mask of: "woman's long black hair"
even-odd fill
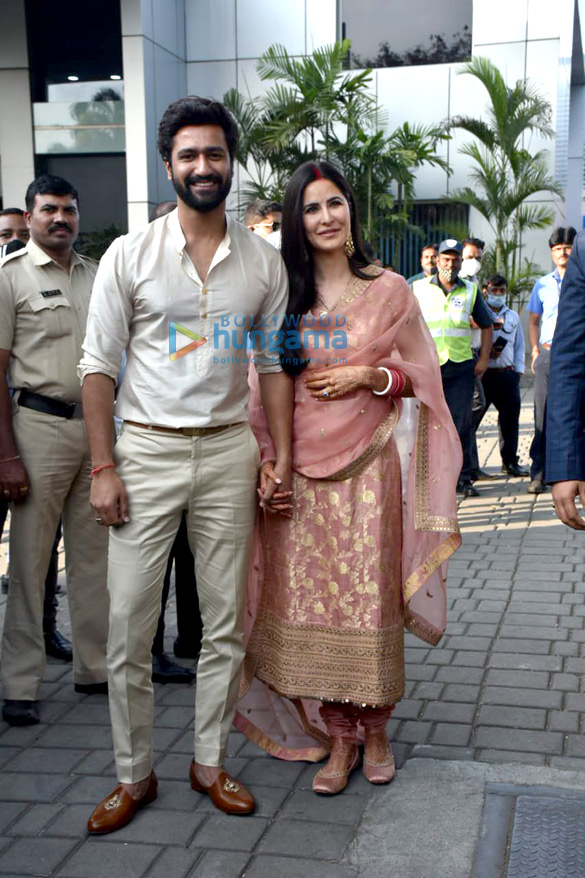
[[[286,326],[298,325],[298,320],[314,306],[317,296],[317,291],[314,274],[313,252],[306,239],[303,222],[303,197],[306,186],[319,179],[329,179],[342,193],[349,203],[351,230],[355,251],[348,261],[352,274],[367,280],[370,276],[363,270],[371,263],[365,251],[354,195],[350,185],[340,171],[328,161],[310,161],[299,166],[290,178],[284,197],[282,228],[281,251],[288,272],[289,282],[289,299],[286,318],[292,317],[297,323],[286,322]],[[298,375],[308,364],[304,361],[284,355],[281,359],[283,369],[290,375]]]

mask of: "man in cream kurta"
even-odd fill
[[[190,768],[192,788],[210,795],[215,806],[228,813],[249,813],[255,805],[249,791],[222,771],[243,656],[243,619],[248,560],[255,510],[259,450],[246,418],[248,400],[246,334],[253,320],[277,331],[287,306],[287,275],[278,251],[225,215],[225,199],[230,187],[237,134],[235,122],[220,103],[189,97],[170,105],[159,127],[159,148],[179,198],[178,209],[145,228],[115,241],[103,258],[97,274],[80,368],[95,475],[91,500],[98,523],[115,526],[110,531],[108,584],[111,602],[108,660],[111,714],[119,787],[95,810],[88,827],[94,835],[114,831],[132,819],[138,808],[156,798],[156,779],[152,770],[153,691],[150,676],[150,650],[159,612],[164,569],[182,514],[186,512],[190,542],[196,558],[197,587],[204,628],[197,678],[195,736],[195,758]],[[254,355],[278,457],[270,476],[261,478],[261,494],[268,505],[278,477],[288,481],[292,399],[291,383],[261,332]],[[127,368],[116,402],[116,414],[125,422],[114,452],[106,432],[123,351],[127,354]]]
[[[46,660],[42,624],[45,580],[59,519],[63,520],[67,570],[67,591],[73,634],[73,673],[76,690],[87,693],[106,691],[106,648],[108,605],[106,586],[107,539],[94,525],[89,504],[89,449],[81,408],[81,394],[76,372],[84,335],[96,263],[73,252],[79,221],[76,189],[60,177],[45,175],[32,182],[27,191],[27,221],[32,235],[26,247],[5,258],[0,269],[0,412],[3,424],[0,440],[0,489],[7,500],[13,500],[10,535],[10,582],[2,643],[1,667],[5,699],[2,717],[14,726],[39,722],[37,698]],[[15,391],[10,401],[8,385]]]

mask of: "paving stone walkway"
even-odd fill
[[[345,794],[328,801],[309,791],[315,767],[272,760],[235,732],[230,736],[228,769],[250,785],[260,805],[254,817],[228,818],[215,811],[206,798],[191,791],[187,778],[193,735],[193,688],[157,685],[154,744],[160,796],[125,829],[105,838],[88,838],[85,826],[93,806],[115,786],[107,701],[104,696],[82,696],[73,692],[70,667],[50,659],[42,688],[42,723],[18,730],[0,723],[0,876],[58,876],[62,878],[95,878],[117,874],[132,878],[265,878],[355,878],[359,872],[343,856],[358,836],[364,806],[383,793],[355,773]],[[437,649],[407,637],[407,692],[389,725],[399,767],[410,757],[526,763],[560,769],[585,770],[585,601],[585,541],[556,522],[549,492],[536,497],[526,494],[527,479],[499,479],[478,484],[482,496],[462,502],[459,510],[464,545],[450,565],[448,633]],[[490,412],[481,428],[480,457],[490,471],[500,474],[495,415]],[[522,417],[521,459],[526,463],[531,432],[531,401],[526,391]],[[60,629],[68,633],[68,618],[61,599]],[[6,561],[6,536],[0,548],[0,573]],[[175,633],[172,617],[168,627],[169,645]]]

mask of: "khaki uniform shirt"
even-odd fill
[[[98,264],[73,252],[70,273],[55,262],[31,239],[25,248],[7,256],[0,266],[0,349],[11,350],[8,375],[9,386],[14,389],[27,389],[64,402],[81,402],[81,389],[77,373],[77,366],[81,357],[91,291]]]

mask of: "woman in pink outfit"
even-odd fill
[[[387,720],[404,690],[403,627],[434,645],[444,633],[446,561],[460,544],[456,515],[455,490],[461,459],[460,445],[443,395],[438,357],[417,302],[403,278],[370,264],[365,256],[353,194],[340,172],[327,162],[307,162],[293,173],[285,194],[281,247],[291,283],[282,362],[295,381],[292,470],[293,516],[259,514],[255,556],[249,591],[247,655],[236,726],[277,758],[319,761],[329,752],[329,761],[316,774],[312,789],[323,794],[340,793],[360,758],[357,744],[364,739],[364,776],[373,783],[388,783],[394,775],[394,763],[386,732]],[[252,371],[251,421],[265,461],[275,459]],[[294,350],[295,336],[303,350]]]

